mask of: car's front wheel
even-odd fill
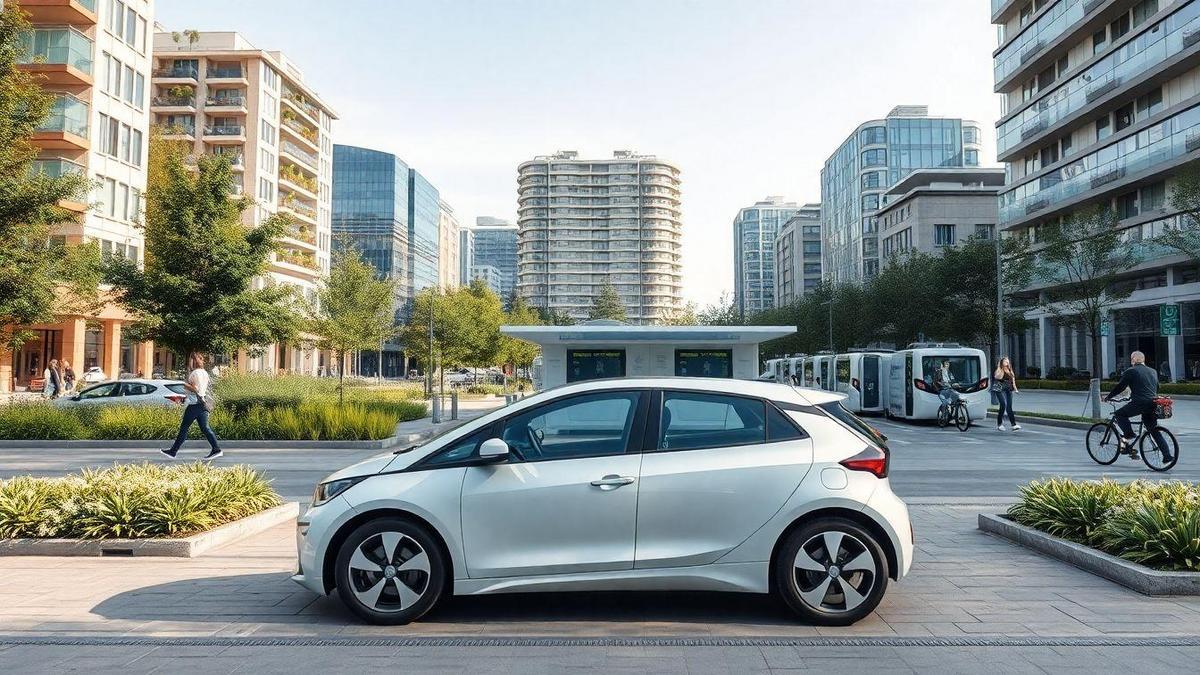
[[[364,524],[352,532],[342,544],[337,554],[335,576],[339,596],[349,609],[368,622],[379,624],[405,624],[417,619],[431,609],[441,596],[446,582],[444,561],[441,550],[432,536],[424,527],[407,520],[396,518],[381,518]]]
[[[887,586],[889,574],[887,557],[874,535],[853,521],[834,517],[815,520],[796,529],[786,539],[774,564],[777,591],[787,605],[808,623],[832,626],[850,625],[871,613],[881,601]]]

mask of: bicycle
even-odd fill
[[[1155,441],[1152,434],[1140,419],[1130,421],[1136,425],[1137,438],[1128,444],[1121,440],[1121,433],[1115,422],[1117,404],[1128,402],[1129,398],[1108,400],[1114,411],[1105,422],[1096,422],[1087,432],[1086,445],[1089,454],[1094,461],[1102,465],[1112,465],[1122,453],[1136,460],[1140,456],[1147,467],[1156,472],[1165,472],[1174,467],[1179,458],[1179,444],[1173,433],[1159,424],[1158,430],[1173,449],[1171,461],[1164,461],[1162,450]],[[1150,439],[1150,447],[1146,447],[1147,439]]]
[[[938,411],[937,422],[939,427],[944,428],[949,425],[952,420],[960,432],[966,432],[971,424],[970,414],[966,402],[959,396],[955,396],[949,404],[940,404]]]

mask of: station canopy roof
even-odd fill
[[[596,344],[714,344],[756,344],[794,334],[797,329],[793,326],[634,326],[615,321],[600,320],[569,326],[501,326],[501,332],[507,335],[541,345],[577,343]]]

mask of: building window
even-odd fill
[[[876,166],[886,166],[886,150],[882,149],[870,149],[861,153],[862,167],[864,168]]]
[[[955,234],[956,226],[952,224],[937,224],[935,227],[935,246],[953,246],[955,243]]]
[[[860,133],[860,144],[863,146],[875,144],[886,144],[886,128],[877,126],[864,129]]]
[[[964,164],[967,166],[979,166],[979,151],[971,149],[966,149],[964,152]]]
[[[1109,115],[1106,114],[1096,120],[1096,139],[1097,141],[1105,139],[1112,134],[1111,121]]]
[[[988,240],[993,239],[994,226],[990,224],[976,224],[975,229],[975,237]]]
[[[867,195],[863,195],[861,199],[861,207],[864,212],[873,211],[879,208],[879,194],[869,194]]]
[[[967,144],[978,144],[980,141],[980,130],[978,127],[966,126],[963,129],[963,142]]]

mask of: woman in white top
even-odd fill
[[[174,459],[186,438],[193,422],[198,422],[202,433],[209,442],[211,451],[204,459],[214,459],[223,456],[216,437],[209,424],[209,411],[206,401],[210,379],[208,373],[204,368],[204,356],[198,353],[193,353],[190,358],[191,370],[184,385],[188,393],[185,403],[185,408],[179,432],[171,448],[159,451],[165,455]]]

